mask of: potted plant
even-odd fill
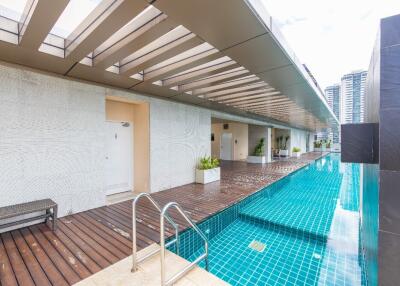
[[[328,140],[326,144],[326,151],[331,151],[331,140]]]
[[[300,151],[301,153],[301,149],[297,147],[293,147],[292,150],[292,155],[295,157],[299,158],[301,154]]]
[[[322,150],[322,142],[320,141],[315,141],[314,144],[314,151],[319,152],[323,151]]]
[[[289,150],[287,148],[287,144],[290,138],[290,136],[284,136],[286,137],[281,136],[280,143],[281,141],[281,146],[279,148],[279,156],[288,157],[289,155]]]
[[[220,172],[219,161],[217,158],[213,158],[210,156],[206,156],[201,158],[200,157],[199,163],[196,169],[196,176],[195,174],[196,183],[206,184],[212,182],[220,180]]]
[[[250,163],[266,163],[266,158],[264,154],[265,146],[264,142],[264,138],[261,138],[259,142],[255,148],[253,153],[252,156],[248,156],[247,158],[247,162]]]

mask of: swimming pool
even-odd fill
[[[233,285],[367,285],[363,269],[363,261],[359,245],[359,165],[340,163],[340,154],[331,154],[318,160],[306,167],[261,190],[248,198],[201,223],[200,228],[207,234],[210,243],[209,250],[210,272]],[[202,243],[197,234],[190,230],[181,234],[181,255],[192,261],[203,252]]]

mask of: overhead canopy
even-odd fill
[[[167,98],[265,121],[313,130],[336,126],[338,122],[323,96],[321,91],[284,41],[273,19],[267,14],[260,0],[156,0],[39,0],[9,1],[0,0],[0,4],[9,5],[0,9],[0,60],[11,62],[67,76],[146,93],[150,95]]]

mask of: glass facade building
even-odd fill
[[[344,75],[341,80],[341,89],[340,112],[340,120],[341,124],[358,123],[362,123],[364,116],[365,87],[367,75],[367,71],[356,71],[351,73]]]
[[[334,84],[336,85],[328,86],[325,90],[325,96],[329,105],[337,118],[340,118],[340,96],[341,88],[340,84]],[[331,138],[333,143],[339,143],[340,141],[339,130],[337,129],[333,129],[335,130],[331,130],[330,134],[328,136],[330,140]]]

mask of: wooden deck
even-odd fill
[[[132,214],[131,202],[127,201],[110,206],[101,207],[59,219],[58,229],[55,233],[44,223],[0,234],[0,285],[41,285],[71,285],[112,264],[126,257],[131,254]],[[207,185],[191,184],[156,193],[151,196],[162,205],[172,201],[178,201],[196,222],[202,221],[211,215],[230,206],[255,192],[264,186],[270,184],[320,157],[322,153],[309,153],[298,159],[290,159],[263,165],[240,162],[222,162],[221,181]],[[138,222],[138,246],[142,248],[154,242],[159,242],[159,214],[152,208],[148,202],[144,201],[139,205]],[[187,226],[181,217],[172,215],[183,229]],[[168,235],[172,235],[172,230],[168,229]]]

